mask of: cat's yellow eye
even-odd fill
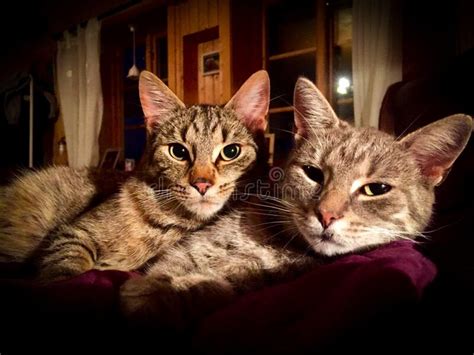
[[[226,146],[221,150],[220,155],[223,160],[228,161],[235,159],[240,155],[241,151],[241,147],[237,144],[230,144]]]
[[[391,190],[391,186],[386,184],[380,183],[371,183],[361,187],[360,192],[365,195],[368,196],[375,196],[384,194],[390,191]]]
[[[174,143],[169,145],[169,154],[175,159],[179,161],[183,161],[189,159],[189,154],[187,148],[182,145],[178,143]]]

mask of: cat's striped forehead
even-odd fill
[[[380,175],[397,177],[405,172],[413,172],[412,162],[408,154],[399,147],[391,136],[385,133],[369,128],[358,129],[354,128],[345,129],[332,129],[321,131],[310,140],[303,142],[297,151],[297,159],[299,163],[318,166],[324,170],[328,170],[340,176],[345,175],[351,178],[358,176],[370,177]]]
[[[247,143],[253,142],[252,136],[238,118],[233,111],[218,106],[204,105],[197,105],[187,108],[178,110],[174,112],[174,117],[163,124],[158,131],[156,139],[163,145],[172,141],[193,144],[211,145],[213,143],[222,143],[229,142],[236,139]]]

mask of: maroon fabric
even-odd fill
[[[363,254],[346,256],[330,264],[319,267],[294,281],[266,289],[243,297],[233,305],[212,315],[202,322],[195,337],[196,345],[209,350],[223,349],[226,344],[234,344],[235,349],[262,349],[286,353],[323,348],[337,341],[342,332],[361,326],[378,314],[385,313],[395,307],[419,303],[424,290],[436,276],[436,269],[434,264],[420,254],[411,242],[396,242]]]
[[[257,349],[264,345],[267,351],[269,343],[278,350],[314,349],[334,341],[343,329],[348,329],[398,305],[417,303],[436,274],[436,267],[419,252],[411,242],[396,242],[365,253],[345,256],[329,264],[320,266],[292,281],[245,295],[232,304],[202,320],[194,333],[194,346],[200,349],[221,351],[227,345],[232,344],[232,349]],[[24,313],[41,309],[41,317],[47,317],[51,314],[62,314],[61,322],[76,322],[75,315],[98,315],[126,323],[118,316],[117,305],[119,287],[129,278],[136,274],[117,271],[101,271],[93,270],[75,278],[40,287],[29,281],[3,279],[0,283],[1,294],[19,302]],[[1,312],[12,311],[12,302],[1,302]],[[21,321],[22,327],[27,322]]]

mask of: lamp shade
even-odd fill
[[[127,77],[128,79],[137,80],[138,80],[140,72],[136,65],[134,63],[133,66],[129,69]]]

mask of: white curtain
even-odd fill
[[[379,127],[379,116],[382,100],[389,85],[402,79],[401,18],[400,2],[396,0],[353,0],[353,80],[355,125],[359,127]]]
[[[58,42],[57,65],[57,85],[61,112],[64,122],[65,133],[68,156],[69,166],[73,167],[96,166],[99,160],[99,145],[98,141],[102,119],[103,109],[103,103],[100,70],[100,22],[96,19],[91,19],[84,28],[77,26],[77,34],[73,34],[68,31],[64,32],[63,38]]]

